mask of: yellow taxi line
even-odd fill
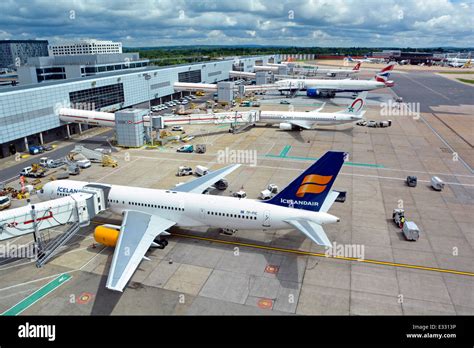
[[[199,240],[223,244],[240,246],[259,249],[282,252],[303,255],[328,258],[339,259],[347,261],[355,261],[365,263],[383,265],[391,266],[395,267],[416,269],[436,272],[470,276],[474,277],[474,273],[454,270],[423,266],[391,262],[366,259],[360,259],[347,257],[327,255],[324,253],[317,253],[306,251],[268,246],[234,241],[225,241],[225,240],[209,238],[192,235],[176,233],[170,235],[185,238]]]

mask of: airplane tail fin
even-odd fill
[[[361,66],[361,63],[360,62],[358,63],[354,66],[352,70],[357,71],[359,71]]]
[[[392,87],[394,84],[394,82],[387,79],[390,77],[390,73],[394,68],[396,64],[396,62],[391,62],[386,66],[379,72],[375,75],[374,79],[379,82],[383,82],[388,87]]]
[[[354,117],[355,121],[357,119],[363,118],[362,117],[365,112],[366,99],[368,94],[367,90],[359,93],[356,99],[344,110],[337,112],[340,113],[350,114]]]
[[[326,199],[331,191],[331,188],[344,162],[345,152],[328,151],[317,161],[279,193],[271,199],[265,202],[265,203],[287,207],[292,207],[298,209],[303,209],[313,211],[320,211],[323,206]]]
[[[472,66],[471,59],[467,60],[466,63],[461,67],[465,68],[468,68]]]

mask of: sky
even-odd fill
[[[0,0],[0,39],[46,39],[53,43],[84,39],[94,39],[120,41],[126,47],[185,45],[262,45],[349,47],[437,47],[441,46],[474,47],[474,0],[245,0],[69,0]]]

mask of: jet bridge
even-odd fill
[[[6,240],[28,234],[33,234],[38,252],[37,265],[39,268],[43,265],[52,257],[57,254],[58,249],[62,246],[78,232],[80,228],[89,225],[91,220],[98,214],[108,208],[108,195],[111,188],[106,185],[92,184],[86,186],[81,190],[68,196],[48,201],[32,204],[31,203],[26,206],[0,212],[0,241]],[[60,226],[68,226],[68,229],[52,241],[47,241],[43,232],[48,231],[46,230]]]
[[[192,124],[222,124],[245,123],[258,121],[259,115],[259,111],[234,111],[232,112],[197,114],[191,114],[167,116],[151,116],[145,115],[142,120],[146,126],[152,125],[159,128],[165,126]],[[110,126],[110,122],[115,123],[115,114],[109,113],[62,108],[59,112],[59,116],[62,121],[69,122],[77,122],[99,126]],[[74,151],[81,153],[90,159],[94,151],[77,146]],[[73,118],[76,113],[81,116],[80,121]]]

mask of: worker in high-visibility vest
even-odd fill
[[[405,217],[403,215],[400,219],[400,227],[402,230],[405,221]]]

